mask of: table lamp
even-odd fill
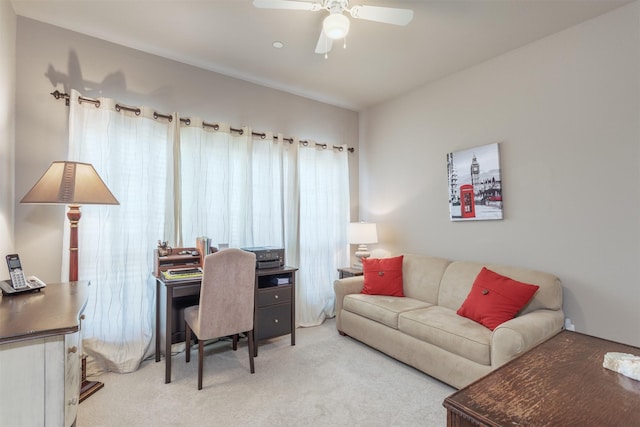
[[[358,222],[354,223],[350,223],[348,229],[348,243],[358,245],[355,255],[358,260],[354,263],[353,268],[362,269],[362,259],[371,256],[368,251],[367,244],[371,244],[378,243],[377,228],[375,223]]]
[[[78,281],[78,224],[81,217],[80,204],[95,204],[116,205],[120,204],[107,187],[91,164],[67,161],[55,161],[27,194],[22,198],[21,203],[47,204],[65,204],[69,206],[67,216],[70,222],[70,248],[69,281]]]

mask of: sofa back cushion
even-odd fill
[[[485,267],[497,273],[511,278],[518,281],[539,286],[538,290],[530,301],[523,309],[520,314],[524,314],[535,310],[542,309],[558,310],[562,308],[562,290],[560,280],[555,276],[549,273],[517,267],[462,261],[451,262],[443,275],[439,290],[438,300],[437,304],[456,310],[462,305],[470,291],[479,272]]]
[[[434,305],[438,303],[439,286],[444,273],[451,261],[446,259],[414,254],[405,254],[403,261],[403,282],[404,296],[414,298]]]

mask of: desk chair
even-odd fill
[[[204,268],[200,296],[199,305],[186,308],[184,312],[186,327],[186,363],[190,362],[190,348],[192,331],[199,340],[198,355],[198,390],[202,389],[204,346],[205,340],[229,336],[233,336],[232,350],[237,350],[238,335],[244,332],[248,338],[250,369],[251,373],[255,373],[253,356],[254,302],[256,258],[255,254],[238,249],[231,248],[204,257]]]

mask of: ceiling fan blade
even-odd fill
[[[333,40],[327,36],[323,29],[320,35],[315,49],[315,53],[320,54],[325,54],[332,50],[332,44]]]
[[[319,10],[318,4],[310,2],[303,1],[285,0],[254,0],[253,5],[258,8],[284,9],[295,10]]]
[[[363,5],[358,5],[351,8],[350,13],[353,18],[368,20],[379,22],[398,25],[407,25],[413,18],[413,10]]]

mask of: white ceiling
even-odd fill
[[[16,14],[227,75],[357,111],[404,93],[429,82],[476,64],[624,5],[628,0],[352,0],[350,6],[358,4],[414,9],[414,20],[405,27],[352,19],[346,49],[337,41],[327,59],[314,52],[325,12],[258,9],[248,0],[11,0]],[[272,48],[272,41],[285,43],[282,49]]]

